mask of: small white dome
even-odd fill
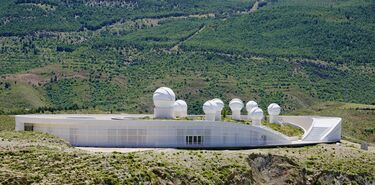
[[[268,108],[268,114],[271,115],[279,115],[281,111],[281,107],[277,104],[275,103],[273,103],[269,105]]]
[[[254,101],[248,101],[246,104],[246,109],[249,113],[253,108],[258,107],[258,104]]]
[[[158,107],[166,107],[173,106],[175,101],[175,95],[171,88],[165,87],[160,87],[154,92],[153,97],[153,101],[155,106]]]
[[[264,116],[263,113],[262,109],[258,108],[260,107],[256,107],[251,110],[250,111],[250,116],[252,120],[259,120],[263,119]]]
[[[187,110],[187,103],[183,100],[178,100],[176,101],[175,101],[174,105],[174,109],[177,111],[183,111]]]
[[[212,114],[216,113],[219,106],[218,107],[217,103],[211,100],[207,101],[206,101],[203,106],[203,110],[205,114]]]
[[[229,103],[229,106],[231,110],[241,110],[244,106],[243,102],[241,102],[243,101],[237,98],[234,98],[236,99],[232,99]]]
[[[224,102],[220,99],[216,98],[211,101],[214,101],[218,106],[218,111],[221,111],[224,107]]]

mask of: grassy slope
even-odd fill
[[[287,136],[292,137],[300,137],[303,135],[303,131],[301,128],[290,125],[284,125],[268,123],[266,120],[262,121],[262,125],[263,125],[281,133]],[[247,124],[247,125],[251,124],[251,121],[245,120],[237,121],[239,120],[233,120],[233,119],[228,117],[224,117],[223,121],[227,122],[231,122],[239,124]]]
[[[6,112],[10,111],[17,110],[21,107],[28,109],[41,107],[47,105],[48,105],[48,100],[46,100],[45,96],[41,90],[40,88],[35,88],[31,85],[27,84],[21,82],[16,84],[12,83],[10,88],[4,89],[6,88],[0,88],[0,102],[1,106],[0,111],[2,110]]]
[[[304,133],[302,129],[291,125],[286,125],[274,124],[266,122],[261,123],[265,126],[277,131],[286,135],[290,137],[296,137],[301,138],[301,137]]]
[[[60,184],[69,183],[119,184],[128,183],[188,183],[207,184],[228,183],[232,184],[255,183],[289,183],[294,182],[325,183],[329,184],[334,182],[341,183],[353,182],[370,184],[374,182],[374,163],[375,159],[373,153],[361,151],[348,142],[340,145],[320,145],[297,148],[283,148],[248,150],[230,151],[192,150],[159,150],[121,154],[122,153],[91,153],[70,147],[64,142],[49,135],[36,132],[18,132],[0,131],[0,182],[7,184],[12,183],[28,184],[33,183],[56,183]]]
[[[373,104],[375,99],[373,91],[375,84],[371,83],[375,77],[373,64],[364,64],[372,61],[373,47],[370,33],[374,25],[373,20],[372,2],[365,0],[352,0],[321,2],[313,3],[309,0],[298,1],[284,0],[271,3],[252,14],[234,14],[235,10],[245,10],[250,5],[243,1],[221,1],[222,7],[214,11],[203,3],[196,6],[182,4],[178,6],[190,13],[216,13],[216,17],[204,18],[176,18],[124,20],[94,31],[70,32],[47,32],[34,35],[1,37],[0,66],[1,82],[9,81],[13,83],[14,79],[20,83],[28,83],[27,79],[17,78],[9,79],[8,76],[31,74],[36,76],[35,87],[25,91],[40,102],[20,103],[15,100],[28,101],[21,98],[12,98],[1,93],[3,102],[0,106],[4,111],[15,108],[21,110],[42,105],[61,107],[76,105],[100,109],[105,111],[148,112],[152,110],[150,94],[158,87],[163,86],[173,87],[179,97],[189,102],[189,112],[197,114],[202,113],[201,106],[205,100],[218,97],[228,101],[235,96],[245,100],[255,99],[264,107],[273,101],[282,105],[284,110],[290,111],[311,105],[317,100],[340,101]],[[117,15],[116,11],[103,15],[112,7],[103,7],[102,11],[87,20],[108,20],[106,16]],[[34,5],[10,4],[20,10]],[[170,51],[177,43],[181,44],[182,50]],[[64,8],[55,14],[50,13],[56,16],[66,13]],[[171,7],[163,6],[163,11],[168,11]],[[220,3],[208,1],[217,7]],[[202,47],[209,52],[201,51]],[[253,54],[261,56],[253,58]],[[15,12],[22,15],[23,11]],[[306,60],[311,58],[319,60]]]
[[[374,19],[375,15],[373,11],[374,2],[370,0],[352,0],[334,1],[318,0],[314,1],[308,0],[299,1],[289,0],[279,0],[254,13],[228,19],[219,25],[213,25],[209,27],[190,41],[186,42],[186,47],[197,50],[202,49],[215,50],[219,49],[226,52],[238,52],[244,54],[250,54],[264,56],[278,56],[311,58],[335,62],[336,63],[348,63],[352,62],[361,63],[371,63],[375,60],[374,49],[372,44],[375,40],[372,36],[375,33],[373,29],[375,25]]]
[[[0,115],[0,131],[13,131],[15,128],[15,121],[14,117],[5,115]]]

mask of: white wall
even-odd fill
[[[192,147],[196,148],[203,147],[249,147],[273,145],[281,145],[290,144],[288,138],[283,135],[271,132],[264,128],[247,125],[233,123],[206,121],[186,121],[164,120],[93,120],[53,119],[43,118],[39,119],[31,118],[16,118],[19,122],[33,124],[35,131],[47,132],[62,138],[66,140],[75,146],[90,146],[113,147]],[[190,145],[186,143],[186,136],[201,136],[203,141],[202,144],[194,144]]]
[[[310,143],[335,142],[341,140],[341,118],[314,117],[306,116],[281,116],[283,122],[288,123],[303,128],[305,133],[301,141],[290,141],[290,138],[269,128],[242,124],[214,121],[162,120],[153,120],[137,119],[142,115],[128,117],[123,120],[111,120],[111,117],[118,117],[113,115],[90,115],[83,118],[76,115],[24,115],[22,116],[16,116],[16,130],[23,130],[25,123],[33,125],[35,131],[39,131],[49,133],[61,137],[75,146],[127,147],[187,147],[198,148],[221,147],[247,147],[270,146]],[[186,144],[186,136],[199,136],[203,139],[203,143],[192,145]]]

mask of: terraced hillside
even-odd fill
[[[91,109],[104,111],[139,112],[146,113],[152,111],[151,94],[157,87],[168,86],[174,89],[178,97],[187,100],[190,113],[202,113],[201,106],[205,100],[218,96],[226,101],[236,97],[246,100],[255,99],[263,107],[272,102],[277,102],[288,112],[311,105],[315,102],[333,101],[369,104],[375,104],[374,31],[375,2],[368,0],[277,0],[257,1],[253,0],[185,1],[173,0],[161,1],[151,0],[113,1],[79,0],[60,1],[54,0],[4,0],[0,9],[0,112],[7,113],[39,112],[60,110]]]
[[[0,114],[43,113],[109,112],[148,113],[152,111],[152,93],[157,87],[166,86],[173,88],[178,98],[187,100],[190,114],[202,113],[201,106],[206,100],[218,97],[226,101],[236,97],[246,101],[254,98],[264,110],[271,101],[282,105],[283,113],[295,115],[306,114],[337,116],[343,117],[343,138],[350,141],[375,143],[374,121],[375,89],[375,2],[370,0],[155,0],[0,0]],[[203,150],[177,150],[171,149],[124,153],[93,153],[74,148],[65,142],[50,135],[36,132],[14,132],[14,117],[6,115],[0,115],[0,184],[134,184],[138,183],[155,184],[375,184],[374,148],[370,146],[370,151],[359,150],[358,144],[344,141],[338,144],[309,146],[296,148],[279,148],[225,151]],[[298,130],[280,126],[277,130],[300,136]]]

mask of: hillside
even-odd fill
[[[0,11],[0,184],[82,184],[275,184],[375,184],[375,124],[375,1],[369,0],[154,0],[1,0]],[[122,153],[96,153],[74,148],[61,139],[40,132],[14,132],[14,114],[26,113],[108,113],[113,112],[152,113],[152,94],[159,86],[169,86],[176,92],[177,98],[187,100],[190,114],[202,114],[202,103],[217,96],[227,102],[231,99],[237,97],[245,101],[256,100],[264,111],[269,103],[276,102],[282,106],[284,115],[315,115],[338,116],[343,118],[343,142],[335,144],[322,144],[302,147],[269,148],[241,150],[195,150],[159,149]],[[292,136],[301,136],[301,130],[291,127],[271,125],[277,130]],[[370,151],[359,150],[358,143],[366,141],[370,144]]]
[[[94,109],[104,111],[148,113],[152,111],[151,94],[157,87],[168,86],[174,89],[178,97],[187,100],[190,112],[195,114],[202,113],[201,106],[205,100],[215,97],[219,97],[226,101],[236,97],[246,100],[254,99],[263,107],[272,102],[277,102],[288,112],[311,105],[315,102],[334,101],[367,104],[375,104],[375,83],[374,58],[375,3],[370,0],[314,0],[274,0],[260,1],[228,0],[180,1],[176,0],[158,1],[154,0],[110,1],[82,0],[63,1],[51,0],[4,0],[0,9],[0,113],[42,112],[48,110]]]
[[[115,152],[109,153],[93,153],[71,147],[63,141],[50,135],[36,132],[24,132],[0,131],[0,184],[28,184],[35,183],[48,184],[53,183],[64,184],[68,183],[103,184],[133,184],[137,183],[168,184],[245,184],[278,184],[283,183],[290,184],[343,184],[347,183],[368,184],[373,184],[375,180],[374,148],[369,151],[359,150],[357,145],[349,142],[328,145],[324,144],[303,147],[242,150],[226,150],[222,151],[208,150],[191,150],[157,149],[136,152],[124,153]]]
[[[72,147],[64,141],[51,135],[38,132],[18,132],[14,131],[15,124],[14,117],[0,114],[0,177],[0,184],[23,184],[40,183],[45,184],[56,183],[60,184],[71,183],[108,184],[125,184],[143,183],[162,184],[192,184],[311,184],[373,184],[375,180],[375,148],[371,145],[368,151],[360,150],[359,145],[345,140],[335,144],[323,144],[300,147],[265,148],[242,150],[194,150],[172,149],[134,149],[124,153],[115,152],[107,153],[95,153]],[[289,114],[304,114],[340,116],[344,118],[343,127],[343,138],[356,141],[365,140],[373,142],[374,134],[370,132],[373,126],[374,106],[355,104],[331,103],[320,103],[304,109]],[[300,134],[299,130],[282,127],[276,129],[284,133]]]

